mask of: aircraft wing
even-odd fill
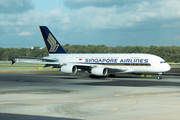
[[[103,68],[108,70],[108,74],[122,73],[131,72],[131,70],[126,67],[120,66],[122,67],[117,67],[108,65],[104,65],[92,64],[73,64],[69,63],[71,64],[64,64],[64,66],[68,65],[77,66],[77,69],[82,69],[80,70],[85,71],[92,72],[90,71],[94,68]]]
[[[130,72],[130,70],[126,67],[116,67],[116,68],[108,66],[107,68],[110,74],[111,73],[121,73]]]

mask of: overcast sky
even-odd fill
[[[47,26],[62,45],[68,44],[73,45],[89,45],[87,44],[95,45],[99,45],[103,44],[107,46],[113,46],[111,47],[122,46],[170,46],[174,45],[176,46],[180,46],[180,0],[0,0],[0,47],[31,47],[36,46],[45,47],[40,31],[38,26]]]

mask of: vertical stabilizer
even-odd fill
[[[50,31],[46,26],[39,26],[41,32],[46,46],[47,50],[49,54],[59,53],[60,54],[65,54],[66,52],[65,51],[53,35]]]

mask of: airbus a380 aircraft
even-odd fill
[[[70,74],[75,73],[79,71],[84,72],[88,72],[96,76],[102,76],[113,75],[123,73],[145,74],[147,74],[154,73],[159,74],[158,79],[161,79],[161,74],[170,70],[171,68],[168,63],[167,63],[160,57],[155,55],[149,54],[133,54],[135,53],[129,54],[69,54],[65,52],[65,51],[53,35],[46,26],[39,26],[40,30],[42,34],[49,56],[47,57],[40,58],[28,57],[26,58],[39,59],[43,61],[44,62],[35,62],[38,63],[46,64],[45,67],[49,66],[53,66],[55,68],[60,68],[61,73],[68,73]],[[16,62],[22,62],[20,59],[20,61],[16,60]],[[29,62],[24,62],[23,60],[23,63],[31,63]]]

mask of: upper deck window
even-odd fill
[[[165,61],[161,61],[160,63],[167,63]]]

